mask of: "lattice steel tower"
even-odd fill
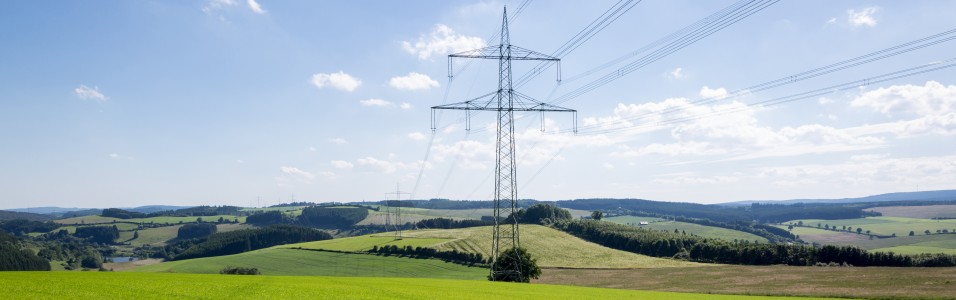
[[[499,69],[498,90],[467,101],[432,107],[432,130],[436,130],[435,117],[435,110],[464,110],[466,114],[466,130],[470,130],[470,119],[471,111],[497,111],[497,127],[494,213],[495,221],[491,254],[491,279],[512,278],[523,279],[520,264],[499,264],[498,257],[502,252],[513,248],[511,262],[518,262],[519,232],[518,221],[514,213],[518,211],[516,175],[514,112],[519,111],[542,112],[572,112],[576,120],[576,110],[569,109],[540,102],[517,92],[512,87],[512,60],[525,60],[550,61],[558,63],[558,78],[560,82],[560,59],[519,47],[510,44],[507,11],[506,7],[503,14],[499,45],[457,53],[449,55],[449,77],[453,76],[452,63],[454,58],[498,59]]]

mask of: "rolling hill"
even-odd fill
[[[521,225],[521,243],[538,261],[539,267],[589,268],[648,268],[694,266],[702,266],[703,264],[651,257],[613,249],[594,244],[557,230],[539,225]],[[371,249],[374,245],[407,245],[430,247],[445,251],[455,250],[472,253],[479,253],[488,259],[491,247],[491,226],[456,229],[434,229],[410,231],[404,231],[405,239],[393,242],[393,234],[385,233],[315,242],[287,245],[277,247],[298,247],[316,249],[360,251]]]

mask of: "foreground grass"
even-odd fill
[[[489,271],[485,268],[471,267],[445,262],[435,259],[417,259],[411,258],[378,256],[366,254],[354,254],[275,248],[269,248],[233,255],[202,258],[167,262],[135,268],[130,271],[137,272],[183,273],[216,274],[226,266],[258,268],[265,275],[343,276],[374,277],[406,277],[460,279],[465,280],[483,280]]]
[[[266,276],[126,273],[104,272],[0,272],[0,293],[7,299],[46,299],[50,298],[91,299],[275,299],[501,299],[509,298],[526,299],[646,299],[653,300],[674,299],[678,300],[729,299],[759,299],[767,297],[729,296],[662,292],[622,290],[535,284],[498,283],[494,282],[430,279]]]
[[[868,267],[864,268],[765,266],[716,266],[707,268],[673,268],[621,270],[545,269],[538,283],[543,283],[629,289],[701,293],[790,296],[897,299],[956,299],[956,268],[912,268]]]

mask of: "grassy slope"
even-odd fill
[[[612,249],[588,242],[563,232],[540,225],[521,225],[521,244],[528,249],[542,267],[597,268],[646,268],[692,266],[701,264],[651,257],[623,251]],[[456,250],[481,254],[488,258],[491,247],[491,226],[459,229],[437,230],[422,230],[405,232],[405,236],[423,238],[439,238],[450,239],[450,241],[433,246],[442,250]]]
[[[396,240],[393,234],[386,233],[351,237],[320,241],[302,243],[279,246],[281,248],[290,248],[299,247],[309,249],[318,249],[342,251],[367,251],[371,249],[375,246],[393,245],[403,247],[407,246],[418,247],[427,247],[453,240],[442,238],[423,238],[407,237],[401,240]]]
[[[176,299],[180,298],[201,299],[490,299],[641,299],[654,300],[673,299],[677,300],[718,299],[761,299],[766,297],[730,296],[607,289],[566,286],[432,279],[320,277],[207,275],[189,274],[155,274],[80,272],[0,272],[0,292],[7,299],[63,298],[94,299],[112,298],[119,299]],[[773,298],[783,300],[788,298]]]
[[[728,294],[773,295],[856,298],[929,299],[953,299],[956,288],[956,268],[914,268],[868,267],[864,268],[765,266],[717,266],[706,268],[672,268],[617,270],[545,269],[538,282],[545,283],[628,289]]]
[[[676,229],[690,234],[697,235],[702,237],[722,239],[731,241],[736,240],[744,240],[751,241],[768,242],[767,239],[753,234],[736,230],[690,223],[670,221],[661,221],[660,219],[645,217],[623,216],[619,217],[611,217],[604,220],[621,224],[639,224],[640,221],[647,221],[651,224],[640,226],[641,227],[654,230],[674,231]]]
[[[269,248],[239,254],[168,262],[135,268],[133,272],[160,272],[216,274],[226,266],[247,267],[256,267],[265,275],[339,276],[417,277],[459,279],[481,279],[488,274],[486,268],[470,267],[449,263],[434,259],[420,259],[378,256],[365,254],[349,254],[277,248]]]

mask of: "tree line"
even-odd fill
[[[394,245],[385,245],[379,248],[376,244],[369,252],[375,254],[387,256],[395,255],[416,258],[436,258],[444,261],[471,266],[478,265],[486,265],[487,262],[480,253],[459,252],[458,250],[454,249],[450,251],[441,251],[436,249],[424,247],[413,247],[409,245],[402,247]]]
[[[782,264],[800,266],[835,263],[859,266],[910,266],[931,267],[956,266],[956,256],[940,254],[930,254],[910,256],[881,252],[871,252],[852,246],[838,246],[826,245],[819,248],[800,244],[776,244],[741,242],[732,242],[664,231],[657,231],[606,222],[581,220],[579,221],[564,221],[553,223],[553,227],[589,241],[611,248],[657,257],[670,257],[698,262],[751,265],[761,265]]]
[[[367,208],[361,207],[333,207],[311,206],[303,209],[299,216],[293,217],[282,212],[276,211],[270,211],[253,214],[247,217],[246,223],[262,226],[277,224],[294,224],[304,226],[325,227],[342,228],[354,225],[368,217],[369,213]]]

